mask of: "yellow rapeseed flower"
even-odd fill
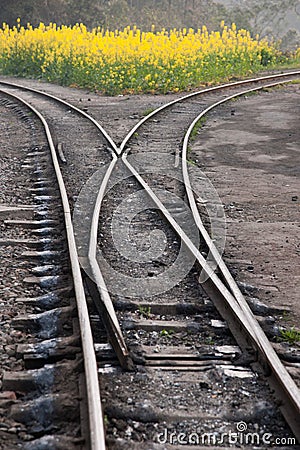
[[[154,89],[164,92],[185,89],[204,83],[212,83],[221,79],[227,79],[234,75],[243,75],[256,70],[262,64],[267,65],[276,57],[277,52],[273,46],[257,37],[253,39],[248,31],[242,29],[238,30],[234,22],[229,28],[222,20],[220,30],[209,32],[205,26],[198,30],[188,29],[178,29],[155,31],[154,25],[148,33],[129,26],[122,30],[109,31],[98,27],[89,32],[85,25],[79,23],[72,27],[58,26],[54,23],[46,25],[42,23],[34,29],[29,23],[25,29],[18,18],[16,27],[9,28],[5,23],[0,31],[0,70],[4,73],[12,73],[25,76],[36,76],[63,83],[100,89],[108,93],[152,91]]]

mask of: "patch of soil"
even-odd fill
[[[300,154],[299,150],[300,134],[299,126],[300,106],[300,85],[291,85],[283,88],[276,89],[226,104],[213,112],[200,132],[192,148],[192,156],[212,181],[223,203],[227,220],[227,239],[224,257],[237,274],[238,281],[245,282],[259,289],[258,295],[261,300],[272,306],[286,307],[292,310],[286,317],[285,326],[299,325],[300,315],[299,298],[300,251],[299,228],[300,180]]]

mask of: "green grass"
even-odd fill
[[[207,117],[205,115],[198,120],[190,133],[189,144],[187,148],[187,163],[191,165],[196,165],[196,164],[190,157],[191,147],[191,143],[195,141],[201,128],[204,126],[207,121]]]
[[[138,311],[141,316],[146,318],[150,318],[151,314],[151,307],[149,306],[145,306],[139,305],[138,310]]]
[[[169,330],[163,329],[162,331],[161,329],[160,336],[164,337],[163,336],[171,337],[173,333],[174,335],[175,331],[171,329]]]
[[[207,121],[207,117],[205,115],[198,120],[193,128],[191,133],[190,136],[190,142],[193,142],[196,138],[200,129],[204,126]]]
[[[143,117],[145,117],[152,113],[155,109],[156,108],[149,108],[145,110],[142,114]]]
[[[300,342],[300,331],[298,330],[294,327],[293,327],[289,329],[280,330],[280,334],[279,339],[281,342],[286,342],[292,345],[296,343]]]

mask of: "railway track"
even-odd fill
[[[299,76],[298,72],[222,86],[222,101],[217,87],[183,97],[149,113],[137,123],[118,147],[95,119],[91,123],[88,114],[47,95],[4,82],[2,91],[37,114],[37,108],[49,120],[50,126],[39,116],[45,128],[65,207],[64,211],[83,347],[89,401],[91,448],[105,448],[99,393],[92,390],[96,384],[97,371],[89,322],[98,341],[95,346],[107,424],[109,448],[133,448],[139,432],[145,442],[156,434],[158,446],[175,426],[201,428],[198,407],[195,401],[197,394],[206,407],[200,414],[210,427],[214,421],[213,414],[222,417],[220,427],[228,431],[232,422],[242,423],[246,413],[246,403],[240,394],[254,378],[255,389],[246,395],[255,395],[259,400],[250,404],[250,423],[256,418],[256,408],[262,416],[271,407],[270,421],[276,417],[276,408],[269,403],[262,408],[267,379],[281,404],[281,409],[295,436],[299,437],[299,391],[265,335],[221,257],[224,243],[224,214],[217,194],[200,170],[188,170],[188,142],[193,129],[207,112],[230,99],[285,82]],[[85,272],[85,280],[114,350],[103,341],[99,319],[96,313],[88,318],[84,291],[78,263]],[[165,389],[169,403],[159,406],[150,387],[155,382],[160,383],[159,392]],[[220,411],[234,394],[239,398],[240,412]],[[229,383],[228,394],[222,403],[219,396],[224,386],[223,374],[235,380],[249,380]],[[220,385],[211,396],[218,399],[207,417],[207,391],[211,393],[213,384]],[[186,377],[193,381],[186,395],[186,406],[179,393],[187,384]],[[206,209],[209,233],[197,211]],[[63,128],[73,126],[67,142],[63,135]],[[141,389],[149,389],[149,399],[141,400]],[[252,367],[264,375],[261,382],[256,380]],[[132,224],[137,234],[136,243],[132,243]],[[118,401],[123,397],[124,404],[118,405],[114,400],[115,393]],[[27,360],[38,358],[33,350]],[[122,371],[114,359],[114,353],[118,358]],[[80,166],[80,176],[74,176]],[[160,428],[160,422],[165,423],[165,429]],[[158,224],[160,229],[151,234]],[[57,153],[61,163],[59,167]]]

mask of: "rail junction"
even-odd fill
[[[19,296],[17,302],[31,311],[26,316],[13,318],[13,327],[31,335],[29,342],[17,345],[16,356],[23,361],[21,369],[4,371],[2,382],[3,392],[19,392],[19,398],[5,399],[8,415],[28,428],[26,448],[130,448],[190,448],[200,434],[230,432],[230,422],[238,424],[262,420],[269,408],[269,422],[275,419],[279,407],[296,440],[300,437],[300,393],[289,369],[299,370],[299,354],[282,355],[267,334],[268,322],[249,300],[221,257],[225,243],[225,220],[223,206],[215,190],[203,172],[191,164],[189,153],[191,140],[206,116],[220,106],[242,97],[292,83],[299,78],[300,72],[288,72],[209,88],[180,97],[145,113],[121,142],[117,143],[87,111],[49,93],[2,79],[0,83],[1,106],[19,117],[28,129],[33,143],[28,154],[23,156],[24,186],[32,196],[27,203],[2,202],[0,215],[5,233],[0,246],[14,249],[32,275],[24,280],[30,287],[28,296]],[[71,378],[78,375],[78,396],[86,399],[86,409],[81,400],[80,431],[65,437],[60,424],[67,410],[70,420],[79,426],[76,414],[77,404],[57,388],[58,380],[70,378],[75,393],[77,381]],[[156,390],[166,393],[160,398],[153,398]],[[63,133],[66,127],[70,130],[66,140]],[[177,436],[188,429],[185,438]],[[201,428],[201,422],[207,423],[207,428]],[[264,395],[268,390],[268,400],[264,401]]]

